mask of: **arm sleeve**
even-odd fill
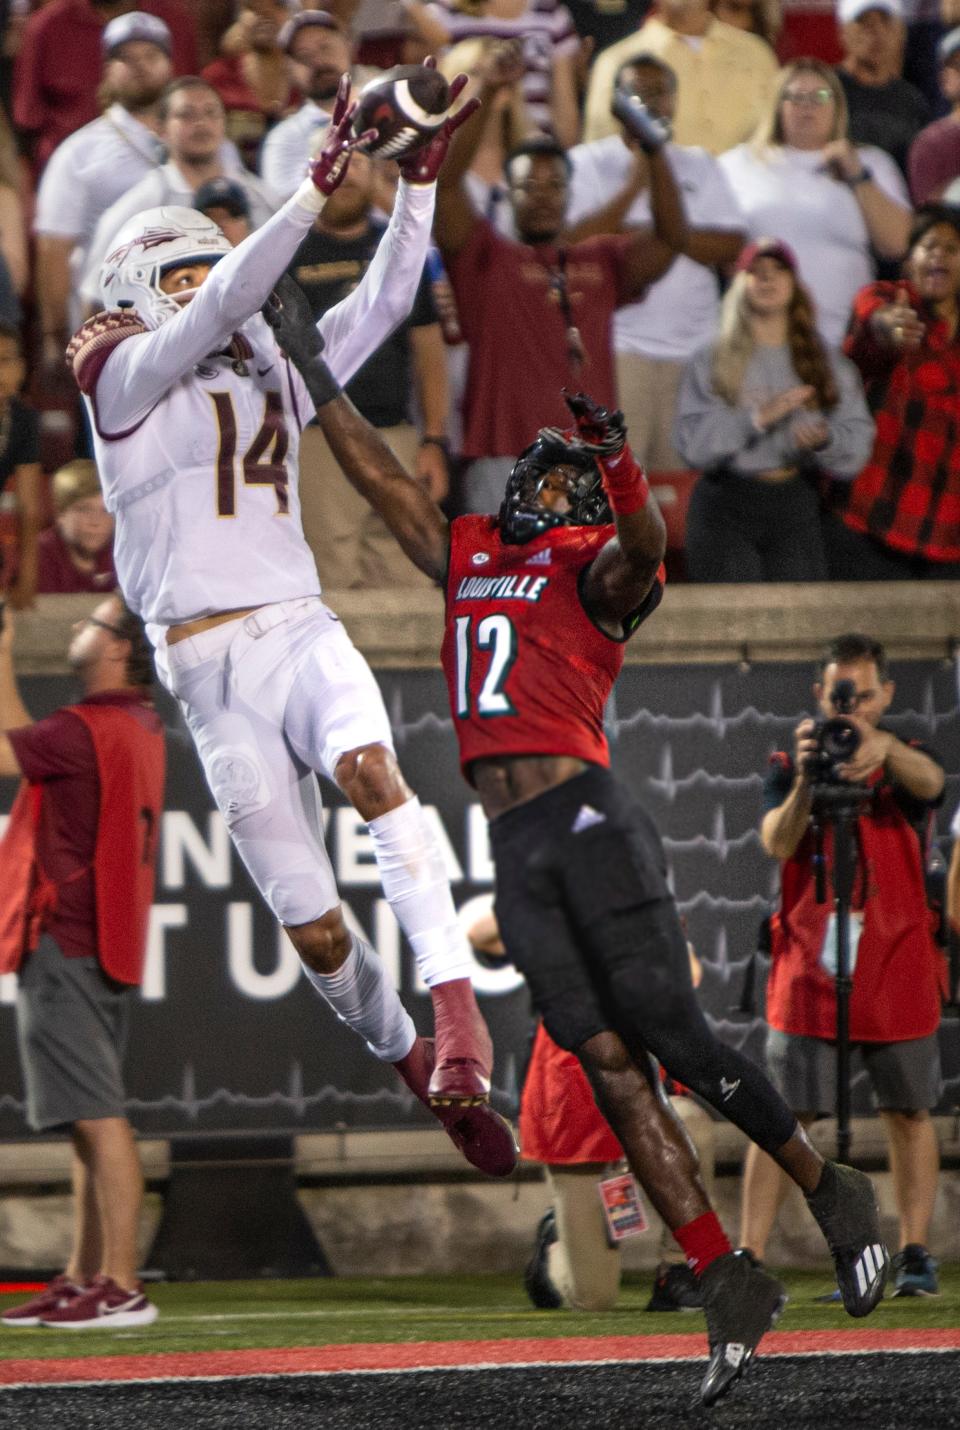
[[[870,321],[877,310],[888,305],[894,301],[899,284],[884,281],[868,285],[860,290],[854,298],[849,331],[843,343],[843,352],[855,364],[868,391],[871,379],[891,369],[900,359],[896,349],[878,342]]]
[[[859,373],[850,361],[837,355],[832,359],[839,392],[838,406],[826,415],[830,430],[830,439],[827,446],[816,453],[818,463],[834,477],[852,481],[866,464],[872,450],[875,432],[875,425],[867,406]]]
[[[685,462],[694,470],[706,470],[730,460],[750,445],[753,433],[749,412],[745,408],[731,406],[714,391],[710,376],[712,348],[706,347],[699,350],[688,364],[681,379],[674,425],[674,444]]]
[[[58,711],[35,724],[6,732],[22,772],[27,780],[35,783],[63,777],[89,773],[96,765],[92,738],[87,727],[81,719],[66,711]]]
[[[237,328],[259,311],[280,274],[286,269],[316,214],[298,202],[295,196],[274,216],[218,262],[190,302],[178,314],[152,331],[131,337],[117,344],[102,368],[96,389],[98,423],[102,433],[118,434],[140,422],[165,393],[205,355],[222,347]]]

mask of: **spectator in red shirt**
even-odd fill
[[[599,402],[613,409],[617,404],[611,331],[615,308],[640,298],[649,284],[664,274],[687,237],[682,203],[661,147],[667,134],[636,99],[624,97],[625,108],[619,118],[648,154],[653,231],[596,237],[568,245],[561,241],[569,193],[570,159],[555,140],[539,136],[517,147],[507,158],[506,174],[519,242],[502,237],[473,207],[464,180],[483,130],[476,116],[464,125],[439,178],[434,232],[453,286],[463,332],[470,345],[462,454],[470,462],[464,478],[464,505],[471,512],[497,511],[513,461],[526,445],[531,409],[548,425],[567,425],[561,389],[588,386]],[[483,59],[480,100],[489,102],[519,79],[516,58],[494,49]]]
[[[131,991],[142,979],[164,779],[164,729],[151,703],[152,660],[141,621],[126,608],[119,594],[110,594],[75,631],[67,656],[83,691],[81,699],[34,724],[19,695],[12,660],[12,628],[0,631],[0,777],[24,776],[1,843],[4,878],[0,891],[0,971],[18,973],[17,1025],[28,1122],[35,1131],[67,1130],[72,1140],[73,1182],[77,1198],[74,1241],[67,1268],[38,1298],[3,1313],[3,1328],[57,1323],[75,1329],[147,1326],[158,1315],[137,1281],[137,1236],[144,1181],[137,1146],[127,1117],[121,1067]]]
[[[220,57],[205,67],[201,75],[217,90],[227,113],[227,135],[238,147],[245,163],[251,169],[257,170],[260,146],[267,130],[279,119],[299,105],[302,96],[292,87],[286,57],[277,42],[279,31],[290,12],[285,0],[242,0],[236,22],[223,38]]]
[[[60,594],[111,591],[117,583],[112,554],[114,520],[105,508],[95,464],[88,459],[77,459],[60,468],[52,478],[52,492],[56,515],[55,524],[40,535],[37,589],[41,594]]]
[[[97,93],[102,71],[101,35],[108,21],[135,8],[122,0],[51,0],[28,19],[16,62],[14,78],[14,121],[32,140],[32,158],[37,173],[63,138],[98,117]],[[139,11],[163,18],[172,35],[174,72],[179,74],[196,72],[196,39],[193,19],[183,0],[140,0]]]
[[[860,370],[869,407],[877,425],[872,457],[852,484],[834,489],[834,505],[840,519],[828,519],[825,529],[829,575],[833,580],[960,579],[960,444],[957,440],[957,414],[960,409],[960,210],[930,204],[917,213],[901,282],[878,282],[861,289],[854,302],[853,323],[843,348]]]
[[[848,1032],[869,1078],[887,1139],[900,1234],[900,1248],[894,1258],[895,1296],[928,1295],[937,1292],[936,1263],[925,1248],[937,1190],[939,1163],[937,1136],[930,1114],[940,1099],[941,1071],[937,1034],[941,1014],[940,967],[924,885],[925,823],[943,797],[944,773],[937,756],[914,742],[903,742],[882,722],[895,694],[882,645],[870,637],[849,631],[832,641],[813,687],[820,719],[837,715],[837,683],[844,680],[854,686],[854,712],[846,717],[861,736],[858,748],[837,770],[838,783],[867,785],[870,795],[857,812],[855,827],[856,868],[849,920],[851,989]],[[761,840],[766,853],[781,862],[781,904],[771,923],[771,967],[766,996],[768,1070],[775,1085],[805,1127],[836,1108],[837,964],[834,901],[834,830],[823,830],[822,858],[830,896],[825,902],[817,899],[817,838],[814,828],[815,780],[808,767],[817,747],[813,719],[804,719],[794,730],[794,750],[773,755],[765,786]],[[785,1185],[779,1168],[756,1146],[748,1146],[744,1170],[741,1244],[762,1259]]]

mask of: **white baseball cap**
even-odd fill
[[[172,51],[172,39],[170,30],[163,20],[154,15],[138,11],[134,11],[117,16],[104,27],[102,38],[102,46],[104,57],[109,58],[116,49],[129,41],[146,41],[156,45],[170,55]]]
[[[885,13],[896,19],[904,20],[904,12],[901,0],[838,0],[837,9],[837,18],[840,24],[848,24],[858,19],[870,10],[877,10]]]

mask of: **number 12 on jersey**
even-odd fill
[[[476,698],[476,714],[483,718],[516,714],[515,709],[504,688],[518,653],[517,632],[507,615],[497,614],[484,617],[478,621],[468,615],[456,617],[455,623],[456,655],[456,715],[462,719],[471,716],[471,674],[475,650],[491,651],[488,669]]]

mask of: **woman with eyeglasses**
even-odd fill
[[[770,110],[751,141],[722,154],[719,160],[738,197],[752,238],[771,233],[788,242],[797,255],[800,275],[815,301],[819,330],[830,346],[838,346],[845,333],[855,293],[875,277],[875,256],[898,260],[906,251],[912,214],[905,183],[893,160],[879,148],[853,146],[847,137],[847,109],[843,90],[831,67],[804,57],[782,69]]]

